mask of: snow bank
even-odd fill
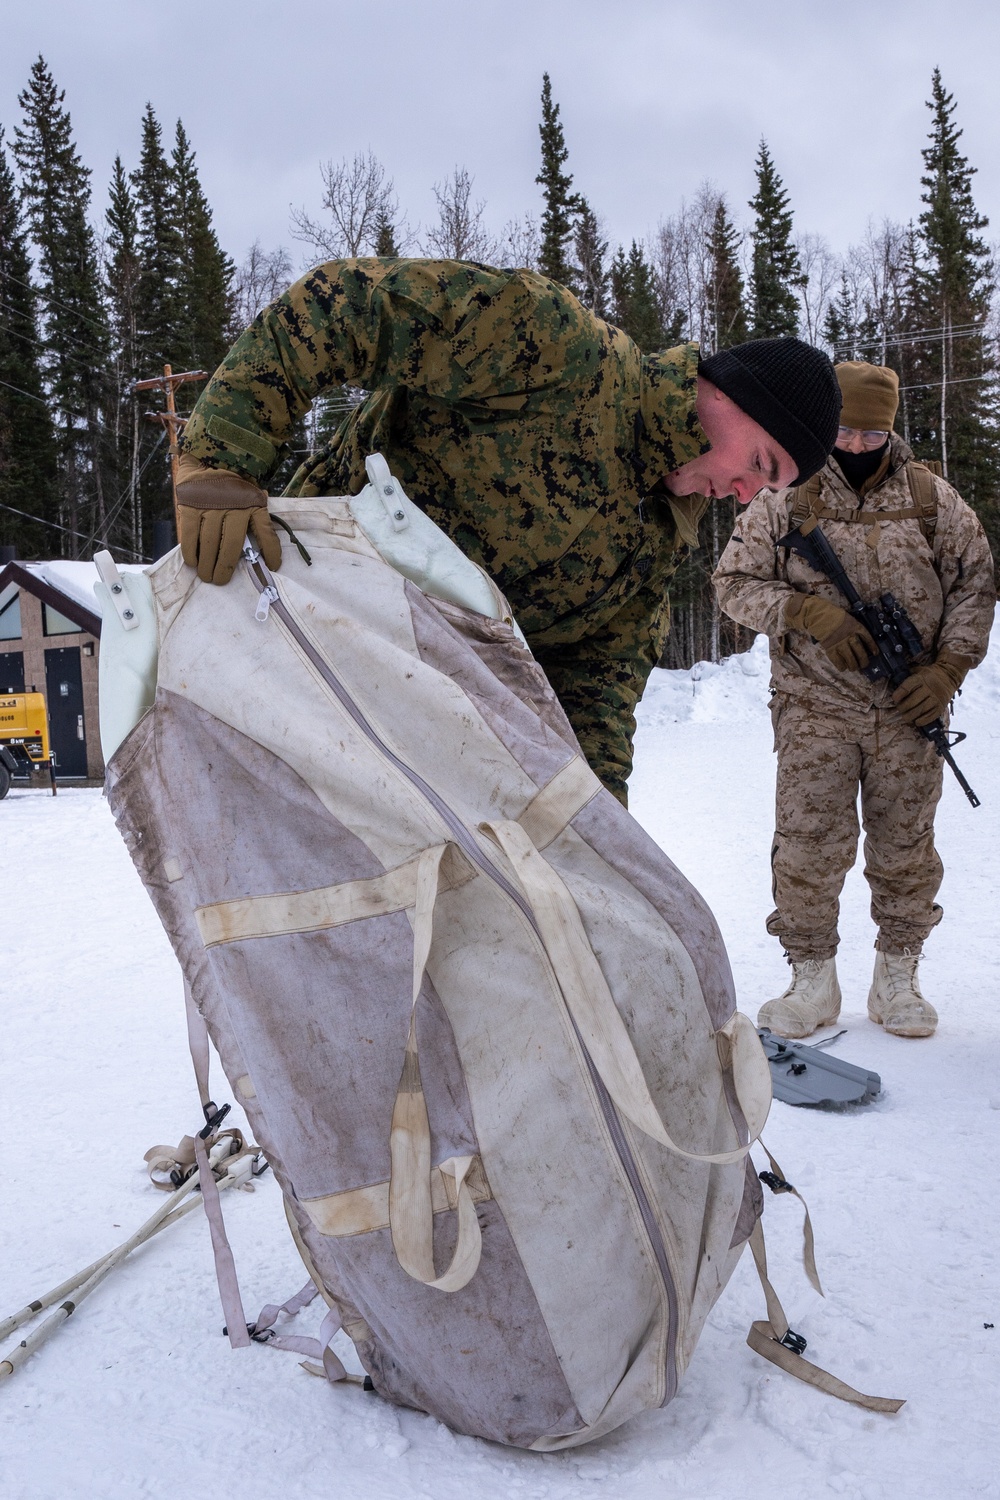
[[[769,693],[770,669],[767,637],[759,634],[748,652],[726,658],[720,663],[698,662],[689,670],[653,670],[636,718],[647,728],[683,723],[720,724],[756,720],[766,713]],[[956,704],[956,719],[966,715],[1000,710],[1000,617],[991,634],[990,651],[982,665],[971,674]]]
[[[726,658],[720,663],[698,662],[691,669],[679,670],[653,669],[637,715],[645,726],[652,727],[675,723],[731,723],[758,717],[766,711],[770,673],[767,637],[759,634],[748,652]]]

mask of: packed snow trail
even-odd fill
[[[897,1418],[874,1416],[805,1388],[750,1353],[743,1340],[764,1307],[748,1255],[713,1313],[675,1402],[585,1449],[544,1457],[457,1436],[432,1419],[305,1375],[294,1357],[258,1346],[234,1353],[223,1338],[207,1228],[196,1214],[137,1252],[16,1377],[0,1387],[0,1489],[5,1500],[139,1500],[238,1492],[251,1500],[357,1500],[569,1500],[780,1500],[828,1494],[854,1500],[911,1500],[1000,1495],[996,1409],[1000,1369],[1000,1212],[996,1184],[1000,1106],[1000,966],[994,898],[1000,879],[1000,631],[991,658],[968,682],[956,722],[970,732],[957,757],[984,805],[974,813],[948,773],[937,828],[945,866],[944,921],[929,941],[921,979],[942,1020],[934,1040],[908,1042],[885,1036],[864,1014],[873,956],[867,888],[857,868],[844,891],[839,962],[847,1032],[836,1052],[883,1075],[883,1094],[873,1105],[833,1115],[776,1105],[765,1135],[771,1150],[811,1205],[826,1301],[810,1290],[799,1265],[800,1206],[768,1195],[765,1221],[773,1273],[793,1325],[809,1339],[808,1357],[870,1393],[908,1398]],[[4,1144],[5,1186],[0,1231],[0,1317],[122,1241],[157,1205],[141,1157],[150,1144],[175,1141],[198,1122],[177,966],[98,790],[62,790],[58,798],[15,788],[0,806],[5,873],[0,964],[0,1137]],[[787,982],[779,945],[766,935],[773,787],[766,658],[761,640],[748,656],[689,672],[655,673],[641,709],[631,808],[712,905],[729,946],[741,1007],[751,1014]],[[304,1279],[271,1178],[253,1194],[227,1194],[225,1210],[248,1311],[295,1291]],[[314,1332],[315,1309],[301,1315],[296,1331]],[[336,1348],[357,1369],[349,1343]]]

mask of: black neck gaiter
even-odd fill
[[[835,448],[832,454],[851,487],[859,492],[864,482],[873,475],[882,463],[888,444],[888,438],[878,449],[856,453]]]

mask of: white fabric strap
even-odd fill
[[[538,851],[524,828],[516,822],[500,821],[479,825],[493,838],[506,855],[532,907],[544,945],[567,1006],[590,1057],[617,1108],[639,1129],[680,1157],[715,1164],[727,1164],[743,1159],[765,1125],[771,1102],[770,1069],[752,1022],[738,1011],[716,1035],[722,1067],[732,1075],[738,1102],[748,1128],[748,1143],[728,1152],[698,1152],[680,1147],[667,1132],[647,1086],[637,1054],[590,943],[574,899],[561,877]]]
[[[557,772],[546,785],[539,790],[517,820],[528,835],[537,850],[542,850],[558,836],[572,820],[602,789],[602,783],[582,756],[576,756]]]
[[[430,1129],[425,1099],[420,1078],[416,1010],[432,941],[435,906],[440,886],[442,860],[447,844],[426,849],[421,856],[417,877],[414,928],[414,950],[411,1016],[402,1072],[392,1117],[390,1146],[389,1221],[394,1251],[401,1267],[417,1281],[442,1292],[456,1292],[473,1278],[481,1257],[482,1240],[476,1209],[465,1179],[474,1158],[467,1155],[439,1163],[439,1172],[454,1177],[458,1219],[458,1239],[450,1265],[442,1275],[437,1275],[433,1257],[433,1203]]]
[[[309,1199],[299,1199],[300,1203],[317,1229],[325,1236],[343,1238],[365,1234],[389,1227],[389,1181]],[[439,1214],[458,1208],[452,1158],[431,1170],[431,1194],[433,1213]],[[475,1203],[486,1202],[493,1196],[480,1159],[477,1155],[472,1160],[463,1182]]]
[[[418,855],[381,875],[306,891],[278,893],[228,900],[195,909],[195,915],[205,948],[242,940],[320,931],[359,920],[404,910],[415,905],[416,881],[422,855]],[[441,889],[451,889],[474,877],[477,872],[456,844],[451,846],[442,870]]]
[[[872,1411],[894,1414],[906,1403],[902,1399],[874,1397],[864,1394],[807,1360],[799,1353],[782,1342],[789,1333],[788,1321],[767,1274],[766,1252],[762,1225],[758,1219],[749,1240],[768,1310],[768,1321],[757,1321],[752,1324],[747,1339],[748,1346],[761,1356],[797,1378],[837,1398]]]
[[[209,1223],[218,1286],[230,1344],[233,1348],[248,1347],[250,1343],[234,1260],[226,1233],[217,1182],[212,1172],[205,1141],[198,1132],[193,1139],[194,1153],[199,1172],[199,1183],[206,1215]],[[210,1071],[210,1040],[206,1024],[194,1001],[190,986],[185,979],[184,991],[189,1044],[199,1093],[203,1109],[211,1102],[209,1079]]]
[[[195,1004],[189,982],[185,979],[184,985],[185,1007],[188,1041],[195,1073],[197,1087],[203,1109],[211,1102],[210,1086],[210,1039],[204,1019]]]
[[[229,1341],[233,1348],[248,1347],[251,1341],[248,1332],[233,1255],[225,1232],[218,1187],[209,1162],[204,1140],[200,1134],[194,1137],[196,1161],[199,1169],[199,1184],[210,1229],[218,1285]]]

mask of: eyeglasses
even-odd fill
[[[865,448],[877,448],[885,442],[889,434],[885,431],[863,430],[840,426],[838,430],[838,446],[842,446],[856,436],[860,436]]]

